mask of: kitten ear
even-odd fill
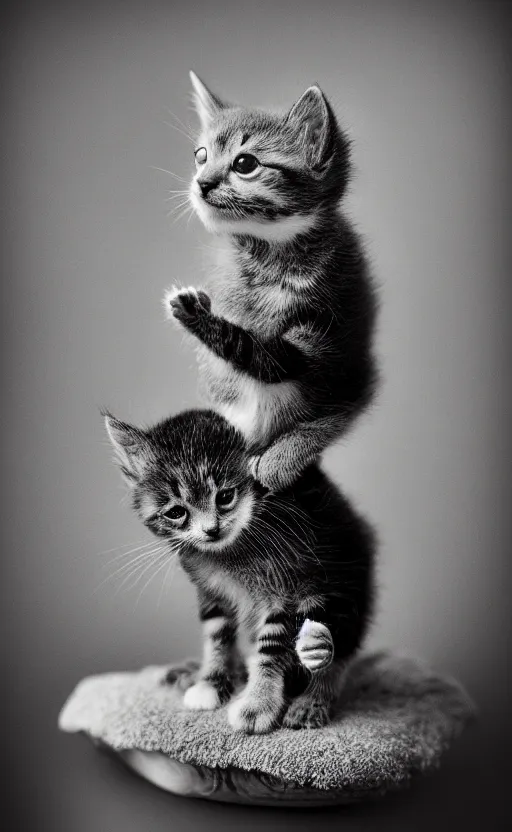
[[[318,86],[314,85],[307,89],[286,116],[286,121],[300,133],[301,142],[307,163],[314,169],[319,170],[328,163],[334,150],[334,141],[336,133],[336,124],[334,115],[323,93]]]
[[[193,88],[193,97],[195,108],[198,114],[203,128],[207,128],[210,123],[213,119],[225,106],[218,96],[212,93],[192,70],[189,73]]]
[[[130,485],[134,485],[139,481],[149,453],[149,444],[147,436],[142,430],[121,421],[105,410],[103,414],[108,435],[113,446],[123,475]]]

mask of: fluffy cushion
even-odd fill
[[[319,730],[280,729],[268,735],[248,736],[233,731],[227,723],[225,709],[214,712],[191,712],[183,710],[181,690],[165,682],[167,667],[148,667],[137,673],[112,673],[86,678],[76,687],[59,716],[59,727],[66,732],[84,732],[104,747],[119,753],[122,759],[143,776],[171,792],[228,801],[291,804],[346,803],[377,795],[408,782],[412,776],[436,766],[442,754],[475,711],[469,697],[457,682],[436,673],[421,662],[384,652],[355,658],[332,724]]]

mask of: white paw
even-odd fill
[[[318,622],[306,619],[300,630],[295,647],[298,656],[303,666],[310,671],[313,672],[324,669],[330,665],[334,656],[334,646],[330,630],[324,625]]]
[[[275,703],[270,704],[268,701],[263,702],[259,702],[252,697],[243,694],[231,702],[227,710],[228,722],[234,730],[250,734],[259,734],[268,733],[273,730],[277,726],[280,714],[280,709],[275,708]]]
[[[221,706],[220,699],[217,691],[208,681],[202,680],[188,688],[183,698],[184,707],[190,710],[214,710]]]

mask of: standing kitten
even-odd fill
[[[288,728],[317,727],[326,724],[337,699],[346,663],[361,644],[371,610],[374,540],[370,528],[317,465],[310,465],[290,488],[278,494],[266,494],[250,475],[248,449],[241,433],[214,411],[188,411],[144,431],[106,415],[106,425],[126,479],[132,484],[133,506],[150,531],[169,542],[169,552],[177,551],[181,563],[197,589],[204,642],[202,665],[183,699],[187,709],[214,710],[230,698],[240,657],[237,644],[242,635],[248,645],[246,685],[228,705],[228,720],[235,729],[251,733],[265,733],[278,726],[282,719]],[[331,630],[333,642],[333,662],[311,675],[301,667],[295,646],[300,631],[307,640],[310,618]]]
[[[349,174],[349,145],[319,87],[310,87],[285,116],[223,104],[191,73],[202,128],[195,154],[197,171],[190,189],[190,200],[206,227],[220,237],[218,272],[211,282],[211,296],[195,289],[173,289],[165,299],[169,313],[200,341],[199,367],[209,403],[244,433],[254,455],[253,471],[258,480],[272,491],[285,487],[332,442],[344,433],[371,400],[376,378],[372,349],[376,302],[361,244],[349,221],[339,211],[338,205],[346,190]]]

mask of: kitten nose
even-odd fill
[[[220,526],[216,525],[208,528],[204,528],[203,531],[206,536],[211,540],[217,540],[219,537],[220,532],[219,527]]]
[[[217,187],[218,181],[213,180],[198,180],[199,185],[202,193],[204,199],[210,191]]]

